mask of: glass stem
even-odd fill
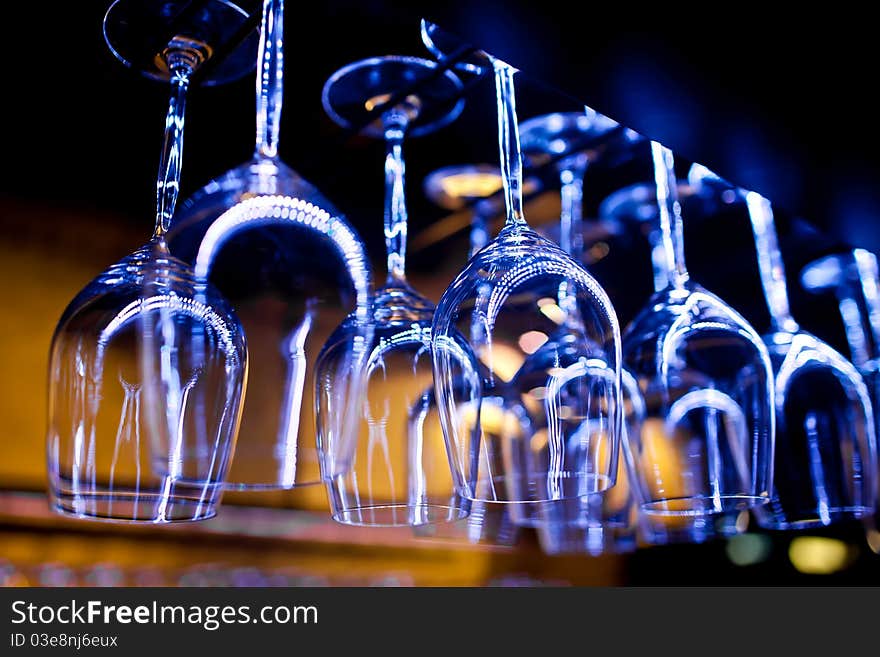
[[[522,156],[518,128],[515,100],[514,76],[517,70],[500,60],[493,59],[496,85],[500,164],[507,214],[505,228],[526,226],[522,207]]]
[[[405,269],[407,226],[407,212],[405,198],[405,165],[402,146],[409,120],[408,114],[400,109],[393,109],[383,114],[383,122],[386,147],[385,172],[385,202],[384,223],[387,257],[388,285],[406,284]]]
[[[172,51],[165,55],[171,75],[171,89],[166,117],[163,143],[156,184],[157,192],[156,221],[154,238],[162,239],[168,230],[178,197],[182,163],[185,107],[185,103],[191,75],[194,69],[192,62],[185,54]]]
[[[258,56],[260,71],[256,81],[256,95],[257,99],[256,116],[256,156],[264,158],[277,158],[280,120],[282,107],[283,93],[283,0],[264,0],[261,33]]]
[[[586,156],[580,154],[574,161],[566,163],[560,173],[561,186],[560,190],[561,202],[560,225],[560,247],[578,263],[582,263],[583,249],[583,182],[588,163]]]
[[[798,326],[791,314],[787,290],[784,266],[778,244],[772,209],[770,202],[755,192],[746,192],[745,199],[755,238],[760,277],[771,318],[772,330],[794,332],[798,330]]]
[[[683,289],[689,278],[684,255],[683,220],[677,194],[677,185],[674,168],[674,157],[671,150],[652,140],[651,145],[662,241],[667,267],[668,283],[672,288]]]

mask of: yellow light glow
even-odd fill
[[[541,429],[534,433],[530,440],[530,447],[533,452],[540,452],[547,446],[548,440],[548,434],[546,429]]]
[[[555,300],[548,298],[542,298],[537,301],[540,310],[543,314],[556,324],[560,325],[565,322],[567,315],[565,311],[557,305]]]
[[[794,567],[800,572],[807,574],[830,574],[845,568],[851,557],[851,551],[847,544],[839,540],[830,538],[813,536],[796,537],[789,546],[789,558]]]
[[[546,387],[542,386],[538,386],[528,391],[528,395],[536,400],[544,400],[546,397]]]
[[[492,172],[467,172],[448,176],[443,178],[440,183],[443,193],[452,198],[483,198],[493,195],[502,187],[502,180],[499,174]]]
[[[666,434],[664,420],[657,418],[648,418],[643,422],[641,435],[642,439],[642,469],[645,473],[645,478],[651,494],[655,499],[670,498],[681,498],[687,496],[689,492],[682,476],[682,452],[686,452],[686,441],[680,440]]]
[[[525,359],[523,353],[518,349],[499,343],[493,343],[492,345],[483,349],[480,354],[479,358],[493,373],[505,382],[509,382],[519,370]]]
[[[619,513],[630,501],[630,488],[622,454],[618,454],[616,485],[604,492],[603,508],[605,513],[612,515]],[[591,442],[596,445],[595,460],[597,471],[603,472],[612,455],[610,451],[612,443],[607,433],[600,430],[591,436]]]
[[[547,342],[548,336],[544,333],[540,331],[528,331],[520,336],[518,343],[523,352],[527,354],[532,354],[545,343]]]
[[[664,420],[659,418],[648,418],[643,422],[641,431],[642,451],[640,467],[650,496],[656,500],[666,500],[663,508],[670,512],[688,510],[691,503],[686,499],[674,499],[687,497],[689,490],[688,482],[683,476],[682,462],[687,453],[688,438],[685,434],[669,436],[666,432]],[[651,516],[651,523],[662,526],[669,530],[686,527],[691,520],[685,516],[667,515],[669,516]]]
[[[492,403],[483,403],[480,408],[480,424],[482,433],[511,438],[519,438],[522,434],[522,428],[516,415],[500,406]],[[475,406],[470,406],[459,415],[464,431],[470,431],[476,420],[476,410]]]
[[[371,111],[375,108],[387,102],[391,98],[391,94],[381,94],[370,98],[365,101],[365,108],[367,111]]]
[[[574,412],[571,406],[563,405],[558,408],[557,412],[559,419],[564,421],[571,420],[574,416]]]

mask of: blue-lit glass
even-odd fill
[[[877,492],[876,443],[872,405],[864,381],[852,364],[828,345],[800,328],[790,313],[783,261],[779,250],[770,201],[754,192],[736,189],[737,195],[746,205],[754,233],[762,284],[771,319],[771,332],[764,337],[773,366],[775,382],[772,397],[776,411],[776,433],[773,493],[769,504],[754,510],[761,526],[774,529],[797,529],[827,525],[850,518],[859,518],[873,512]],[[706,190],[735,189],[704,168],[695,166],[690,177]]]
[[[654,287],[655,293],[662,293],[666,288],[670,279],[661,225],[656,183],[638,183],[616,191],[603,200],[599,208],[599,219],[646,236],[650,246]],[[718,513],[694,515],[661,515],[640,513],[638,524],[640,542],[651,544],[666,544],[683,542],[702,543],[720,536],[732,536],[744,530],[745,523],[739,520],[744,512],[735,510]],[[644,414],[644,399],[636,398],[640,404],[626,403],[627,430],[645,436],[639,439],[649,442],[662,440],[663,423],[654,418],[646,421]],[[678,183],[676,188],[679,200],[692,196],[694,189],[685,183]],[[624,386],[625,396],[631,388]],[[624,381],[629,373],[624,368]],[[638,464],[631,463],[631,470]],[[632,456],[628,451],[624,456]]]
[[[353,423],[364,343],[369,335],[368,310],[372,275],[364,248],[356,232],[333,206],[311,185],[279,159],[278,150],[284,74],[284,0],[265,0],[256,79],[256,141],[253,159],[215,179],[184,202],[172,221],[168,237],[171,252],[194,264],[198,274],[214,282],[235,307],[249,338],[250,391],[245,403],[239,439],[227,484],[232,489],[285,489],[321,483],[321,473],[314,429],[316,409],[331,410],[332,432],[341,437],[354,430]],[[350,345],[333,386],[315,380],[316,358],[335,329],[345,319],[362,340]]]
[[[599,144],[619,124],[586,107],[584,112],[543,115],[524,121],[520,126],[520,137],[523,153],[531,167],[540,166],[554,157],[559,158],[556,165],[560,183],[559,245],[577,263],[584,262],[583,182],[589,164],[599,158],[603,150]],[[635,548],[637,517],[622,459],[618,455],[617,480],[615,486],[601,493],[569,499],[512,506],[512,514],[519,525],[536,527],[543,550],[549,554],[579,552],[594,554],[627,551]],[[528,355],[514,378],[512,389],[521,391],[524,407],[534,415],[528,423],[533,429],[533,440],[546,439],[547,429],[540,397],[542,388],[531,384],[532,379],[542,380],[560,355],[578,347],[578,330],[572,331],[572,325],[564,323],[541,344]],[[631,394],[640,395],[635,385],[628,387],[624,378],[622,388],[624,407],[639,401],[631,399]],[[582,150],[589,142],[595,145],[593,150]],[[602,431],[601,426],[588,430]]]
[[[470,209],[470,221],[468,261],[489,243],[491,219],[503,212],[503,200],[499,193],[503,185],[499,168],[488,165],[462,165],[442,168],[429,175],[424,184],[426,195],[438,205],[448,210]],[[471,543],[509,546],[516,543],[520,535],[520,526],[516,521],[516,506],[500,505],[478,500],[470,502],[470,513],[465,520],[447,525],[423,528],[417,531],[417,535],[440,539],[466,540]],[[487,453],[503,454],[503,446],[513,441],[528,440],[531,434],[531,419],[521,400],[513,389],[500,388],[497,396],[481,399],[479,418],[480,441]],[[440,432],[441,427],[433,388],[426,392],[430,404],[420,407],[415,428],[420,431],[428,430]],[[533,180],[524,182],[525,189],[534,189],[538,182]],[[468,422],[477,422],[477,413],[464,415]],[[471,338],[479,339],[479,331]]]
[[[772,403],[772,374],[767,350],[752,326],[726,303],[691,280],[684,262],[683,227],[671,152],[654,141],[651,146],[667,276],[666,285],[654,295],[625,331],[623,346],[625,368],[636,378],[646,404],[641,426],[628,431],[627,465],[644,513],[664,517],[692,517],[737,512],[767,503],[772,485],[774,410]]]
[[[204,519],[215,515],[233,451],[247,371],[245,342],[241,326],[226,301],[167,249],[166,234],[177,197],[182,159],[185,98],[192,72],[210,55],[209,44],[178,34],[163,54],[171,85],[163,148],[159,167],[155,232],[150,242],[97,277],[68,306],[59,323],[51,345],[49,372],[48,474],[51,506],[57,511],[74,516],[120,521],[158,523]],[[127,8],[125,1],[110,8],[104,22],[117,21]],[[230,5],[223,3],[214,18],[229,18]]]
[[[513,89],[514,68],[492,59],[496,80],[500,158],[508,221],[498,236],[474,256],[446,291],[437,308],[433,324],[435,385],[440,409],[440,417],[458,492],[467,499],[510,504],[527,504],[580,497],[610,488],[616,480],[618,448],[622,429],[619,331],[616,316],[606,293],[584,269],[556,245],[528,228],[522,212],[522,163]],[[483,439],[478,423],[469,420],[483,411],[463,396],[460,383],[468,374],[458,365],[461,353],[473,353],[480,363],[481,401],[506,396],[526,358],[564,326],[571,338],[542,371],[536,371],[515,390],[517,396],[528,393],[539,403],[532,416],[541,418],[542,435],[534,431],[498,446]]]
[[[378,106],[403,86],[421,78],[426,81],[396,105],[379,110],[381,120],[365,129],[370,135],[383,137],[386,146],[384,230],[387,254],[387,277],[385,286],[375,292],[372,310],[372,339],[367,341],[362,406],[356,410],[357,430],[350,445],[334,440],[324,424],[329,418],[321,413],[318,418],[318,434],[325,466],[332,517],[345,524],[383,526],[417,526],[457,520],[467,515],[469,503],[456,494],[441,433],[435,423],[427,421],[434,407],[431,326],[435,305],[411,286],[405,273],[407,226],[403,146],[405,136],[425,134],[449,122],[460,113],[464,104],[454,101],[463,85],[451,71],[432,78],[436,63],[418,58],[389,56],[360,61],[340,69],[326,82],[323,97],[327,113],[346,129],[367,109]],[[319,381],[338,369],[339,358],[347,353],[347,344],[358,336],[342,332],[322,357],[317,369]],[[475,364],[464,362],[464,370],[473,370]],[[478,395],[478,387],[472,386],[469,395]],[[435,112],[445,98],[443,113]]]
[[[880,270],[876,255],[864,249],[857,248],[845,253],[827,256],[808,265],[801,273],[801,284],[808,290],[815,293],[831,290],[836,296],[848,343],[852,362],[862,376],[867,386],[874,412],[875,438],[878,434],[880,416],[876,411],[880,402],[880,304]],[[868,527],[874,529],[880,528],[880,494],[878,494],[875,517],[867,522]]]

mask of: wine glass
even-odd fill
[[[880,398],[880,375],[877,370],[880,359],[880,269],[875,255],[864,249],[857,248],[845,253],[830,255],[808,264],[801,272],[801,283],[806,290],[817,294],[831,289],[837,298],[839,310],[842,318],[852,361],[867,385],[873,409],[877,409]],[[868,522],[869,530],[880,526],[880,508],[879,506],[872,525]],[[875,410],[874,415],[876,437],[880,418]]]
[[[755,509],[758,522],[767,529],[800,529],[827,525],[847,519],[860,518],[872,513],[877,495],[876,444],[873,410],[866,385],[852,364],[830,346],[800,328],[790,312],[783,261],[778,245],[771,203],[757,193],[736,188],[703,167],[694,167],[689,177],[708,194],[733,190],[746,205],[754,233],[763,290],[771,318],[771,331],[765,338],[775,373],[774,400],[777,417],[774,488],[770,504]]]
[[[585,108],[584,112],[557,113],[535,117],[524,122],[519,127],[520,140],[525,163],[534,168],[550,163],[553,157],[559,158],[554,164],[560,179],[561,211],[559,225],[559,246],[576,262],[583,263],[583,181],[589,162],[600,155],[601,147],[583,151],[582,146],[588,143],[595,144],[617,127],[617,123],[589,108]],[[558,361],[560,353],[579,350],[579,328],[576,323],[561,323],[553,334],[526,358],[516,375],[513,387],[522,391],[525,404],[535,415],[535,425],[539,438],[547,433],[543,422],[542,383],[548,370]],[[534,525],[541,514],[543,504],[515,506],[516,520],[519,524]],[[560,301],[568,297],[563,287],[558,294]],[[574,502],[567,507],[573,510],[580,505]],[[577,359],[576,353],[572,353],[568,358]]]
[[[469,244],[467,256],[468,261],[490,241],[492,219],[503,212],[503,199],[498,193],[502,188],[501,172],[496,165],[481,164],[477,165],[455,165],[438,169],[427,176],[423,186],[427,197],[440,207],[452,211],[471,210],[467,215],[470,221]],[[463,538],[472,543],[486,543],[494,545],[514,545],[519,537],[520,529],[507,505],[497,505],[478,500],[472,502],[467,519],[449,526],[420,528],[417,535],[435,538]],[[531,430],[531,421],[515,391],[501,387],[497,396],[482,399],[479,417],[482,444],[490,444],[489,453],[502,453],[503,445],[509,441],[526,439]],[[431,389],[424,393],[430,401],[427,406],[418,405],[412,416],[418,421],[412,425],[414,431],[435,431],[443,439],[432,381]],[[537,191],[539,181],[527,178],[524,182],[524,192],[528,194]],[[473,326],[472,340],[478,340],[481,333],[478,326]],[[476,413],[473,412],[468,421],[476,421]]]
[[[381,526],[421,525],[458,520],[468,515],[469,503],[455,494],[441,433],[426,431],[425,419],[432,405],[431,332],[434,304],[411,287],[405,273],[407,225],[403,146],[405,136],[425,135],[449,123],[462,112],[461,81],[450,70],[433,76],[437,63],[413,57],[385,56],[358,61],[337,71],[326,82],[322,96],[326,113],[343,128],[351,128],[363,113],[417,83],[417,87],[398,103],[381,110],[381,119],[365,128],[365,133],[385,140],[385,233],[388,272],[385,286],[375,292],[372,311],[372,340],[366,344],[365,383],[353,453],[349,456],[343,443],[326,440],[325,415],[318,415],[318,435],[325,452],[327,486],[333,518],[345,524]],[[318,377],[337,369],[337,345],[345,345],[350,338],[343,337],[322,356]],[[337,473],[332,465],[344,461],[348,467]]]
[[[466,499],[513,504],[524,504],[580,497],[612,487],[616,479],[618,448],[622,428],[619,329],[611,302],[593,277],[557,246],[528,228],[522,212],[522,160],[516,118],[513,78],[516,70],[500,60],[490,59],[496,78],[500,156],[508,221],[498,236],[474,256],[443,295],[433,318],[434,379],[442,426],[458,492]],[[535,351],[566,323],[578,342],[562,352],[540,380],[530,377],[534,398],[541,397],[547,431],[541,439],[510,440],[499,453],[463,420],[473,410],[472,399],[462,397],[459,382],[466,374],[459,364],[461,351],[472,353],[481,361],[482,399],[501,396],[529,354]]]
[[[770,498],[773,470],[774,409],[772,403],[772,374],[767,348],[746,320],[722,300],[690,280],[684,258],[683,226],[671,151],[656,142],[650,142],[667,273],[666,287],[656,293],[627,329],[623,339],[624,364],[637,380],[647,406],[641,430],[628,431],[627,462],[644,514],[664,516],[700,516],[740,511],[765,504]]]
[[[214,0],[193,13],[186,3],[167,3],[164,7],[135,0],[117,0],[104,18],[104,35],[113,52],[126,63],[151,62],[147,74],[170,81],[171,90],[158,175],[155,231],[149,242],[102,273],[74,298],[62,316],[52,341],[49,372],[49,423],[47,446],[50,504],[58,512],[79,517],[119,521],[161,523],[204,519],[215,515],[235,441],[247,373],[246,346],[241,326],[224,298],[167,250],[166,233],[176,202],[181,168],[186,93],[193,75],[248,17],[235,5]],[[145,25],[174,35],[154,60],[140,56],[140,42],[134,37]],[[212,70],[222,81],[249,71],[239,55]]]
[[[532,169],[549,163],[556,157],[555,167],[559,176],[561,209],[558,231],[560,247],[576,262],[583,262],[584,237],[583,206],[583,181],[589,164],[603,154],[602,139],[618,127],[617,123],[586,107],[583,113],[560,113],[538,116],[523,122],[520,127],[520,140],[526,160]],[[635,548],[636,509],[632,502],[623,462],[618,458],[617,483],[613,488],[598,494],[563,500],[514,506],[514,518],[517,524],[536,527],[542,548],[546,553],[588,552],[594,555],[612,551],[628,551]],[[526,407],[534,414],[533,427],[538,440],[546,439],[547,429],[540,397],[541,383],[546,371],[557,361],[559,353],[577,349],[579,338],[576,326],[564,323],[538,349],[528,355],[514,379],[514,388],[525,391],[522,397]],[[639,392],[634,380],[624,373],[621,381],[624,406],[640,405]],[[602,431],[602,426],[590,427],[586,431]],[[594,146],[584,150],[586,144]]]
[[[198,275],[210,279],[235,306],[249,337],[251,395],[246,398],[239,439],[226,488],[241,490],[288,489],[322,482],[313,428],[314,394],[334,395],[336,432],[344,434],[353,430],[352,412],[336,405],[340,399],[355,400],[362,343],[354,344],[345,357],[345,377],[332,389],[314,390],[311,384],[317,355],[334,329],[351,310],[351,328],[367,340],[371,272],[363,244],[352,227],[315,188],[280,160],[278,150],[283,93],[283,52],[284,0],[264,0],[256,82],[256,141],[253,159],[209,182],[185,202],[173,218],[168,238],[172,251],[194,265]]]
[[[668,285],[669,273],[661,226],[656,183],[637,183],[613,192],[600,203],[598,214],[601,219],[645,236],[650,246],[654,288],[655,293],[661,293]],[[733,511],[711,514],[673,516],[669,515],[640,514],[638,521],[639,538],[642,542],[650,544],[664,544],[684,542],[701,543],[719,537],[728,537],[744,531],[747,512]],[[644,409],[644,400],[638,405],[627,404],[628,430],[641,432],[644,436],[641,440],[645,442],[663,442],[664,423],[656,418],[645,419],[644,414],[629,415],[633,409]],[[678,181],[676,185],[677,196],[680,202],[693,198],[696,191],[688,182]],[[625,396],[632,387],[623,386]],[[674,462],[663,467],[676,467]],[[624,383],[628,373],[624,367]],[[636,462],[633,467],[641,467]]]

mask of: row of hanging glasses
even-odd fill
[[[73,300],[59,322],[50,353],[48,459],[51,505],[60,512],[82,518],[148,523],[200,520],[214,516],[224,490],[272,490],[324,485],[333,519],[351,525],[415,527],[416,534],[442,536],[445,522],[470,541],[514,542],[519,528],[533,527],[547,553],[626,551],[641,543],[698,542],[743,531],[748,512],[766,529],[802,529],[871,516],[877,503],[876,403],[880,341],[880,291],[876,258],[861,249],[813,263],[801,275],[805,288],[836,293],[854,363],[799,327],[791,315],[770,202],[694,164],[686,182],[676,180],[672,152],[590,109],[517,121],[514,68],[422,22],[422,38],[435,60],[391,55],[354,62],[329,77],[321,97],[328,116],[349,133],[384,140],[386,283],[374,291],[369,258],[356,231],[322,194],[277,157],[284,77],[283,0],[264,0],[256,59],[256,144],[253,158],[209,183],[178,207],[186,92],[193,77],[205,84],[239,78],[253,68],[253,27],[247,14],[225,0],[159,3],[115,0],[104,20],[109,48],[124,62],[172,85],[157,182],[155,230],[148,244],[102,273]],[[499,164],[442,168],[426,179],[425,192],[440,207],[471,212],[468,262],[435,305],[406,280],[407,216],[404,143],[447,126],[461,114],[467,93],[491,76],[496,85]],[[763,337],[734,308],[690,278],[685,261],[682,195],[699,198],[709,206],[741,206],[751,221],[771,327]],[[654,180],[613,193],[600,207],[602,219],[649,238],[655,294],[622,332],[610,297],[587,268],[601,225],[583,219],[583,187],[592,169],[621,156],[650,158]],[[552,240],[529,227],[522,200],[543,183],[523,174],[550,170],[559,180],[561,212]],[[171,30],[153,59],[136,54]],[[491,218],[501,210],[506,222],[493,239]],[[241,271],[257,254],[258,271]]]

